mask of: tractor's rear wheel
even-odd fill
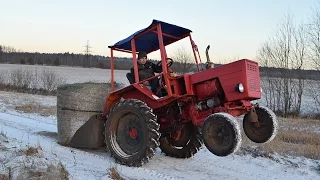
[[[265,107],[256,107],[253,112],[250,112],[245,115],[243,121],[243,128],[245,133],[250,140],[256,143],[265,143],[272,140],[275,136],[277,132],[277,127],[278,125],[276,115],[269,109]],[[256,121],[255,121],[251,119],[255,117],[250,113],[256,113]]]
[[[202,145],[203,144],[200,129],[189,122],[184,128],[180,130],[173,133],[163,134],[162,135],[160,139],[160,148],[165,155],[177,158],[189,158],[191,157],[198,152]]]
[[[121,101],[114,106],[111,110],[109,115],[108,115],[105,127],[105,140],[107,148],[118,163],[129,166],[141,166],[146,163],[154,156],[156,148],[159,146],[159,140],[160,136],[159,129],[160,125],[156,122],[157,120],[156,115],[153,114],[152,109],[140,100],[129,99]]]
[[[234,117],[229,114],[225,113],[216,113],[207,117],[204,122],[202,128],[203,140],[205,145],[210,152],[218,156],[226,156],[231,154],[235,152],[240,147],[242,139],[241,140],[241,135],[240,128],[239,124]]]

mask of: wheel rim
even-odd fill
[[[167,137],[167,140],[168,142],[172,147],[181,148],[188,144],[189,140],[190,142],[191,135],[191,131],[189,126],[188,125],[183,128],[183,129],[175,131],[176,132],[171,133],[169,137]]]
[[[239,129],[239,125],[234,117],[229,114],[225,113],[216,113],[206,118],[205,122],[202,126],[202,130],[203,140],[205,145],[210,152],[218,156],[226,156],[231,154],[238,150],[241,144],[241,134]]]
[[[137,115],[130,113],[129,113],[125,115],[121,117],[120,117],[116,124],[113,125],[113,131],[111,134],[111,144],[113,148],[117,153],[118,154],[123,157],[129,157],[139,152],[144,142],[143,126],[141,122],[141,121]]]
[[[272,119],[272,115],[270,113],[267,109],[261,108],[260,107],[255,109],[258,116],[258,122],[250,122],[250,116],[246,115],[244,118],[243,125],[245,133],[249,139],[257,143],[264,143],[272,139],[272,135],[273,137],[275,130],[276,132],[276,127],[275,127],[277,123],[276,120]]]
[[[216,122],[218,123],[211,122],[210,124],[206,130],[207,133],[209,138],[208,141],[211,145],[212,147],[216,146],[217,148],[219,145],[219,149],[225,149],[230,147],[233,143],[232,139],[233,132],[232,130],[226,123],[222,122]]]

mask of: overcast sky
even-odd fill
[[[109,46],[141,29],[149,26],[153,19],[159,20],[185,27],[193,31],[192,35],[201,52],[201,59],[205,59],[204,51],[207,45],[211,44],[210,55],[212,60],[218,62],[242,58],[255,59],[258,50],[263,42],[271,35],[286,13],[292,13],[297,23],[307,21],[310,17],[317,0],[244,0],[227,0],[223,1],[213,0],[164,0],[160,1],[140,0],[124,0],[120,1],[96,0],[53,0],[49,1],[43,0],[0,0],[0,44],[31,52],[64,52],[83,53],[88,39],[93,54],[99,55],[110,56]],[[178,46],[191,50],[188,39],[168,46],[168,57],[172,54]],[[160,59],[160,53],[153,53],[150,57]],[[116,53],[117,56],[128,56],[128,53]]]

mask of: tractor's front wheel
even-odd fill
[[[121,101],[114,106],[111,110],[106,122],[105,127],[105,140],[107,148],[118,163],[129,166],[141,166],[146,163],[154,156],[156,148],[159,146],[159,137],[160,139],[159,127],[160,127],[157,121],[156,115],[153,114],[152,109],[140,100],[129,99]]]
[[[248,113],[244,116],[243,123],[243,128],[245,133],[250,140],[256,143],[265,143],[270,141],[273,140],[277,132],[278,124],[276,116],[271,110],[265,107],[261,106],[260,107],[256,107],[253,111]]]
[[[233,116],[227,113],[216,113],[207,117],[204,122],[202,128],[203,140],[205,145],[210,152],[218,156],[226,156],[231,154],[235,152],[240,147],[242,139],[241,138],[240,125]]]
[[[184,128],[173,133],[163,134],[162,135],[160,139],[160,148],[165,154],[165,155],[177,158],[189,158],[191,157],[198,152],[201,147],[203,143],[201,138],[201,133],[198,127],[195,127],[192,123],[188,123]]]

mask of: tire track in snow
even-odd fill
[[[59,145],[56,141],[51,138],[39,135],[39,132],[57,132],[57,127],[51,124],[40,122],[35,119],[27,118],[10,114],[0,113],[0,127],[7,133],[8,137],[17,139],[26,144],[40,142],[41,146],[50,158],[57,157],[65,164],[68,170],[71,170],[74,179],[80,179],[86,177],[85,179],[91,178],[104,179],[107,175],[107,169],[112,166],[117,166],[120,173],[126,177],[130,177],[130,179],[177,179],[177,178],[159,173],[157,170],[150,170],[142,167],[138,168],[133,168],[119,165],[114,162],[114,159],[109,156],[109,153],[98,150],[81,150],[69,147]],[[92,163],[92,161],[97,161],[96,163]]]

